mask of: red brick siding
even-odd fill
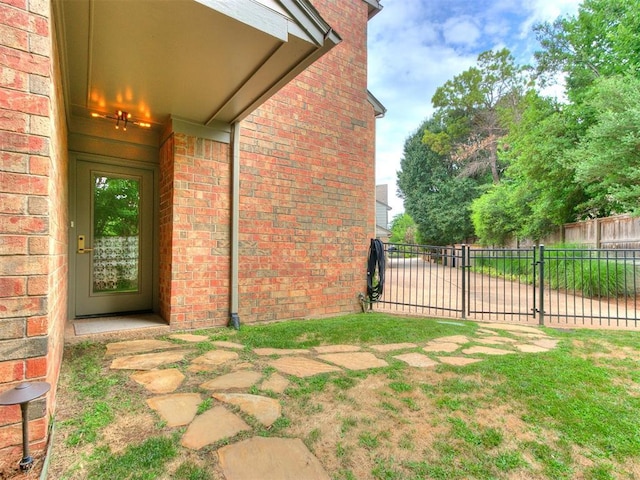
[[[365,289],[367,242],[375,233],[374,112],[367,100],[366,53],[367,5],[361,0],[314,0],[313,5],[344,40],[262,106],[242,124],[241,146],[240,265],[240,319],[245,322],[311,317],[359,311],[357,294]]]
[[[159,312],[162,318],[171,323],[172,319],[172,250],[173,228],[174,182],[173,175],[174,139],[172,134],[161,146],[159,154],[160,160],[159,200]]]
[[[68,217],[66,124],[63,117],[61,82],[54,58],[49,2],[16,0],[0,3],[0,282],[2,300],[0,310],[0,391],[4,391],[25,380],[50,381],[53,390],[31,409],[30,436],[32,450],[42,448],[45,443],[49,414],[53,411],[67,307],[67,239]],[[18,407],[0,407],[0,456],[7,462],[18,462],[21,456],[21,425]]]
[[[161,175],[161,254],[160,293],[161,309],[173,328],[185,329],[200,328],[226,324],[229,315],[230,251],[229,245],[230,211],[230,174],[229,145],[213,141],[175,133],[163,147],[161,155],[161,171],[168,162],[172,163],[171,167]]]

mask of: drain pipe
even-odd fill
[[[231,201],[230,250],[231,258],[230,313],[230,318],[227,326],[232,326],[238,331],[240,327],[240,320],[238,312],[239,298],[239,293],[238,289],[239,281],[239,277],[238,273],[239,269],[239,241],[238,237],[239,231],[239,214],[240,166],[240,121],[232,123],[231,136]]]

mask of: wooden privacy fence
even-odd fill
[[[384,291],[378,302],[374,303],[373,308],[380,311],[482,320],[516,322],[562,327],[595,327],[640,329],[640,249],[598,249],[533,247],[512,249],[478,248],[465,245],[452,247],[400,244],[385,244],[386,260]]]
[[[547,245],[560,243],[586,245],[593,248],[618,249],[640,249],[640,217],[634,217],[627,214],[603,218],[598,218],[590,220],[566,224],[562,226],[558,232],[548,236],[540,242]]]

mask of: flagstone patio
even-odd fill
[[[153,395],[146,403],[170,427],[186,427],[180,443],[187,449],[198,450],[225,439],[233,439],[243,432],[252,432],[252,421],[269,428],[282,414],[282,407],[277,397],[285,392],[290,383],[288,376],[303,378],[325,373],[373,369],[387,366],[386,353],[414,368],[432,369],[439,364],[462,365],[482,361],[485,355],[501,355],[517,353],[539,353],[555,348],[557,342],[535,328],[486,323],[479,332],[481,337],[472,339],[462,335],[444,337],[419,345],[411,343],[382,344],[365,347],[354,345],[325,345],[307,349],[292,349],[256,348],[251,351],[262,363],[266,362],[274,371],[265,376],[259,368],[241,358],[238,352],[245,348],[241,344],[223,341],[212,342],[216,349],[193,357],[184,372],[170,365],[182,361],[197,350],[191,344],[209,340],[207,336],[188,334],[171,334],[168,340],[134,340],[107,344],[106,356],[112,358],[111,369],[132,370],[131,378]],[[218,448],[217,455],[226,480],[269,478],[317,480],[330,478],[318,460],[299,439],[252,437]],[[202,372],[199,392],[176,392],[187,382],[197,380]],[[206,397],[213,398],[212,407],[198,415],[198,409]],[[513,337],[500,337],[499,330],[508,330]],[[423,353],[405,351],[420,348]],[[255,419],[248,423],[247,418]]]

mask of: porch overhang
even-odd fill
[[[166,1],[144,0],[53,0],[69,133],[105,128],[112,131],[105,136],[112,136],[116,121],[103,116],[114,116],[118,110],[130,113],[133,121],[149,123],[151,131],[160,132],[171,117],[190,124],[224,130],[231,124],[244,118],[308,66],[339,42],[340,38],[307,0],[176,0]]]

